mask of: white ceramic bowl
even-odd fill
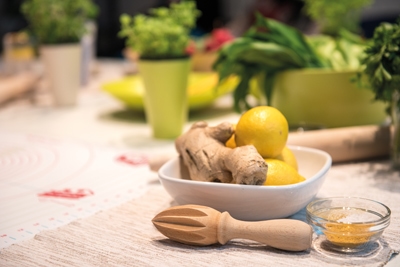
[[[179,157],[170,160],[161,167],[159,171],[159,177],[162,184],[166,190],[179,205],[190,204],[194,204],[208,206],[220,211],[228,211],[233,218],[250,221],[284,218],[294,214],[305,207],[315,196],[318,192],[324,181],[325,177],[331,166],[332,160],[329,154],[323,151],[306,147],[290,146],[297,159],[299,168],[299,173],[305,177],[306,181],[297,184],[281,186],[268,186],[246,185],[205,182],[184,179],[186,178],[180,176]]]

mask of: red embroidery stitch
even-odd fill
[[[147,164],[148,162],[148,161],[147,157],[139,155],[122,155],[118,157],[117,158],[116,160],[121,162],[129,164],[134,166],[139,165]]]
[[[54,190],[38,194],[39,197],[54,197],[72,199],[77,199],[89,196],[94,194],[93,191],[92,191],[88,189],[81,189],[75,190],[69,189],[65,189],[63,190]]]

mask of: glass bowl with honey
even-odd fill
[[[370,199],[351,197],[333,197],[314,200],[307,205],[306,210],[308,222],[311,224],[316,234],[320,237],[325,238],[329,248],[335,251],[346,252],[359,252],[369,247],[372,243],[376,242],[390,223],[391,211],[387,206],[379,202]]]

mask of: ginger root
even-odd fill
[[[181,159],[181,166],[183,162],[189,173],[192,180],[253,185],[261,185],[265,182],[268,167],[263,158],[252,145],[233,148],[224,147],[225,142],[231,137],[234,132],[233,125],[227,122],[222,123],[214,127],[209,127],[206,122],[197,122],[185,133],[176,139],[175,145]]]

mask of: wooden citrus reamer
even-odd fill
[[[156,228],[164,235],[174,241],[191,245],[204,246],[218,243],[225,244],[230,240],[235,238],[250,239],[267,245],[276,248],[289,251],[302,251],[310,248],[312,240],[312,230],[311,226],[304,222],[298,220],[284,219],[278,219],[254,222],[241,221],[232,218],[228,212],[221,213],[213,208],[197,205],[183,205],[169,208],[161,212],[154,217],[152,221]]]

